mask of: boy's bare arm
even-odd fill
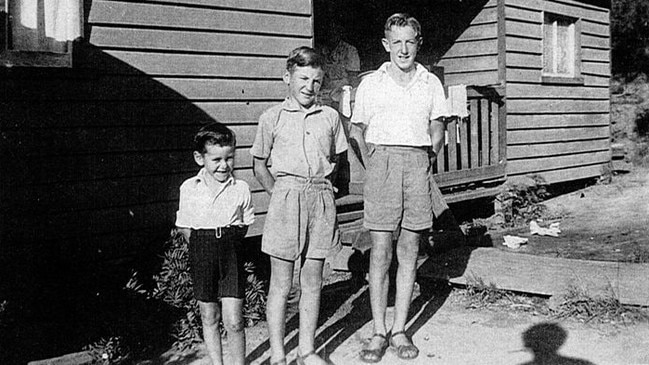
[[[434,154],[434,156],[431,156],[431,163],[436,159],[438,153],[442,148],[444,144],[446,125],[441,117],[437,119],[431,120],[430,126],[430,130],[432,145],[432,151]]]
[[[254,174],[257,179],[267,192],[271,196],[274,189],[275,180],[268,168],[267,164],[268,158],[261,158],[253,157],[253,170]]]
[[[365,133],[366,125],[358,123],[351,124],[349,139],[349,144],[351,148],[356,154],[360,153],[360,159],[362,164],[365,165],[367,160],[367,157],[369,153],[369,149],[365,141],[364,137]]]

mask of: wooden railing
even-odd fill
[[[440,152],[434,169],[435,179],[440,187],[462,186],[474,183],[504,179],[506,163],[506,115],[503,88],[483,87],[472,86],[467,88],[469,116],[465,118],[454,117],[448,122],[447,127],[445,146]]]

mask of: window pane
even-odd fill
[[[556,73],[564,75],[572,75],[573,63],[573,56],[574,50],[571,39],[572,37],[570,30],[571,30],[570,24],[565,20],[563,21],[558,21],[557,34],[557,58]]]

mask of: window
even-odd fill
[[[581,75],[581,54],[579,20],[578,19],[557,15],[549,13],[545,13],[544,17],[543,32],[543,80],[547,82],[582,82]]]
[[[82,27],[82,7],[81,0],[0,0],[0,66],[29,66],[72,67],[72,53],[73,41],[81,37]]]

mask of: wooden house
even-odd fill
[[[610,63],[609,0],[405,0],[401,1],[247,0],[83,0],[80,5],[80,36],[52,61],[52,54],[12,50],[12,26],[17,20],[8,9],[21,0],[0,0],[3,27],[0,54],[0,89],[1,175],[0,179],[2,267],[30,283],[72,263],[83,263],[87,269],[97,262],[131,257],[163,242],[174,222],[179,184],[197,171],[191,156],[190,138],[200,125],[217,120],[230,126],[238,135],[237,176],[250,182],[258,218],[249,235],[260,235],[269,198],[253,176],[249,152],[261,111],[285,98],[286,89],[281,78],[288,52],[301,45],[315,45],[318,31],[334,18],[344,24],[348,41],[358,47],[364,71],[376,68],[385,57],[380,44],[384,19],[396,11],[406,11],[421,20],[425,45],[420,54],[421,63],[442,67],[445,86],[467,84],[470,118],[451,121],[445,154],[436,167],[437,179],[451,202],[495,194],[495,188],[509,176],[539,174],[552,183],[598,176],[609,159],[609,91]],[[352,224],[362,219],[362,197],[355,193],[360,180],[351,173],[350,190],[338,200],[341,225]],[[11,263],[20,262],[22,274],[13,273]]]

